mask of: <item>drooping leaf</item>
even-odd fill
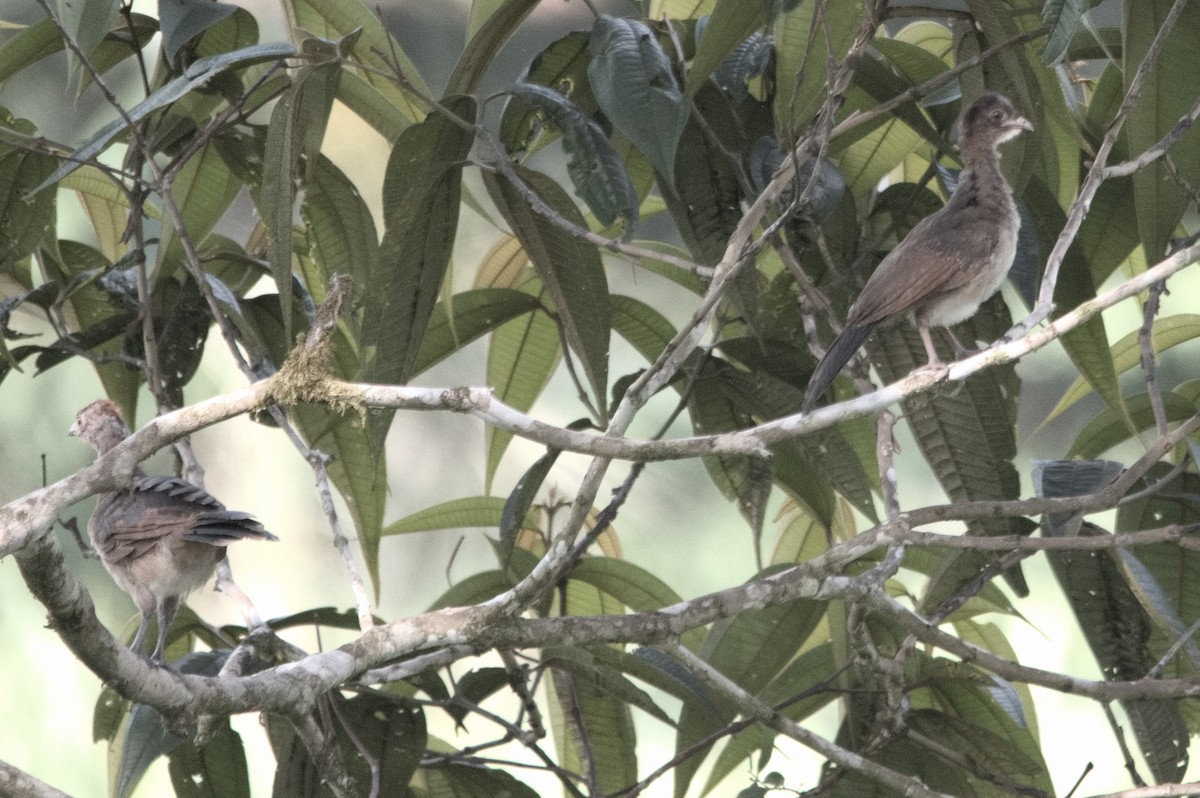
[[[405,127],[424,118],[427,110],[420,97],[430,97],[431,93],[422,76],[400,45],[387,31],[378,15],[367,4],[340,0],[289,0],[295,15],[295,23],[298,28],[329,41],[339,41],[358,30],[362,31],[347,56],[355,61],[368,65],[379,72],[366,71],[360,75],[346,75],[340,87],[338,97],[388,139],[393,140]],[[410,94],[401,89],[390,75],[398,69],[404,82],[413,87],[414,93]]]
[[[578,770],[588,767],[594,772],[600,790],[605,794],[613,794],[635,783],[638,779],[636,741],[630,704],[597,685],[597,680],[577,677],[557,669],[550,674],[556,702],[550,717],[559,743],[559,761]]]
[[[66,32],[73,40],[86,57],[103,39],[109,30],[118,10],[119,3],[115,0],[56,0],[57,16]],[[75,53],[71,51],[72,72],[76,74],[82,73],[84,69]]]
[[[158,9],[161,28],[163,53],[168,62],[174,63],[178,52],[186,44],[237,10],[236,5],[206,0],[159,0]]]
[[[502,567],[506,567],[517,540],[518,533],[524,528],[526,519],[535,499],[561,451],[549,448],[520,478],[513,490],[505,501],[499,526],[500,536],[499,549]]]
[[[352,296],[359,301],[371,290],[371,276],[375,274],[379,263],[379,239],[370,209],[350,179],[326,157],[318,154],[310,164],[304,199],[300,209],[308,242],[311,261],[319,270],[308,282],[309,291],[319,297],[332,276],[345,273],[352,278]]]
[[[588,32],[576,31],[567,34],[544,49],[533,59],[522,78],[522,83],[544,86],[568,98],[585,118],[594,119],[598,109],[587,75],[587,69],[592,57],[588,48]],[[531,149],[535,140],[550,140],[558,131],[542,127],[537,111],[523,104],[510,102],[506,104],[499,132],[500,139],[508,151],[514,153]]]
[[[669,183],[674,178],[676,149],[689,113],[667,57],[652,31],[640,21],[602,16],[594,23],[589,41],[592,58],[587,70],[593,92],[600,107],[606,115],[642,152]]]
[[[757,31],[766,23],[765,4],[761,2],[740,2],[736,0],[718,0],[697,42],[696,53],[689,67],[686,81],[687,95],[694,96],[706,79]]]
[[[1057,66],[1066,56],[1068,47],[1084,14],[1095,5],[1094,0],[1048,0],[1043,7],[1042,12],[1043,23],[1051,30],[1041,56],[1043,63],[1050,67]]]
[[[509,90],[511,95],[544,113],[562,133],[564,146],[569,156],[568,173],[576,190],[604,227],[609,227],[621,217],[632,228],[638,217],[638,196],[623,163],[598,125],[585,117],[567,98],[555,91],[535,84],[521,83]]]
[[[383,536],[468,527],[498,528],[502,523],[506,500],[500,497],[478,496],[444,502],[409,515],[386,526],[382,532]]]
[[[532,313],[540,308],[537,298],[523,291],[507,288],[479,288],[455,294],[452,315],[448,318],[444,302],[437,304],[431,317],[425,337],[412,370],[414,376],[423,372],[436,363],[487,333],[497,329],[510,320]]]
[[[136,124],[151,113],[176,101],[195,89],[203,86],[226,69],[290,57],[296,53],[291,43],[275,42],[255,45],[219,55],[202,58],[193,63],[180,75],[128,110],[125,116],[117,119],[102,128],[89,139],[87,143],[72,153],[69,159],[30,193],[36,193],[57,182],[103,151],[117,134],[123,131],[131,123]]]
[[[771,31],[775,40],[776,63],[776,93],[774,104],[777,138],[783,141],[793,141],[809,124],[826,95],[826,89],[830,77],[827,73],[826,44],[823,23],[815,16],[818,8],[824,12],[834,53],[846,53],[864,14],[864,3],[860,0],[851,0],[825,6],[802,2],[776,18]]]
[[[743,613],[737,618],[715,624],[707,639],[701,655],[707,662],[745,690],[756,695],[792,660],[822,617],[825,603],[801,599]],[[727,701],[717,699],[718,712],[707,712],[686,703],[680,713],[675,751],[685,750],[732,719],[736,711]],[[682,798],[704,757],[694,756],[681,763],[676,770],[675,797]]]
[[[46,155],[8,148],[0,144],[0,274],[12,274],[17,263],[25,259],[41,245],[51,244],[54,238],[57,215],[54,194],[39,194],[27,199],[26,195],[31,187],[43,182],[54,169],[54,159]]]
[[[372,277],[363,314],[361,349],[366,360],[366,379],[390,384],[403,383],[410,378],[445,277],[457,229],[461,190],[461,174],[474,139],[470,130],[438,113],[404,131],[393,147],[384,178],[384,207],[385,227],[377,276]],[[374,413],[369,426],[375,454],[379,457],[392,413]],[[444,106],[463,121],[473,124],[475,115],[474,99],[454,96],[443,101]]]
[[[487,188],[533,265],[552,299],[564,338],[579,360],[592,390],[595,404],[601,416],[606,418],[609,344],[611,318],[607,283],[602,262],[595,247],[570,234],[531,208],[523,195],[507,179],[485,172],[483,176]],[[575,225],[586,226],[578,209],[557,183],[542,173],[517,167],[517,174],[551,210]]]
[[[472,8],[472,24],[474,28],[465,47],[459,57],[447,85],[446,94],[469,94],[475,91],[480,80],[491,65],[496,54],[514,31],[537,5],[537,0],[506,0],[498,5],[488,3],[494,6],[481,22],[475,22],[483,14],[477,14]]]
[[[1173,128],[1195,102],[1195,93],[1190,85],[1190,77],[1200,72],[1200,6],[1184,5],[1175,25],[1166,38],[1154,68],[1146,73],[1137,102],[1128,115],[1125,126],[1131,155],[1137,155],[1154,145]],[[1147,260],[1153,264],[1166,255],[1169,241],[1190,201],[1186,192],[1173,180],[1162,158],[1135,172],[1132,179],[1138,231]],[[1124,6],[1124,87],[1126,91],[1174,4],[1163,0],[1147,0]],[[1192,129],[1171,147],[1170,157],[1180,176],[1193,186],[1200,182],[1200,133]]]

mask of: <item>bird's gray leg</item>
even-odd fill
[[[140,624],[133,640],[129,649],[140,654],[142,645],[152,616],[152,611],[148,609],[142,612],[142,618]]]
[[[919,325],[918,330],[926,350],[928,361],[927,365],[940,365],[941,361],[933,342],[929,328],[924,325]]]
[[[158,621],[158,634],[156,647],[151,658],[153,662],[164,663],[164,650],[168,631],[179,604],[179,596],[166,596],[159,601],[157,609]]]

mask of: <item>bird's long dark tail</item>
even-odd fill
[[[817,401],[877,326],[878,321],[870,324],[859,326],[846,326],[831,344],[826,353],[816,367],[806,389],[802,409],[806,413],[812,410]]]

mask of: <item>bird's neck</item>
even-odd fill
[[[958,184],[950,201],[968,202],[972,200],[972,196],[981,191],[989,192],[998,190],[1008,195],[1009,189],[1000,169],[999,153],[992,147],[984,146],[963,148],[962,152],[964,167],[959,176]]]

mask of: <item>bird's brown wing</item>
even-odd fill
[[[892,317],[908,313],[921,304],[961,289],[970,282],[974,273],[972,266],[987,260],[998,246],[998,232],[994,223],[986,219],[983,214],[960,208],[956,214],[948,214],[943,209],[923,219],[883,260],[872,275],[851,310],[846,323],[858,326],[878,323]]]
[[[98,502],[89,526],[94,542],[104,560],[111,563],[142,555],[167,538],[221,546],[240,538],[276,539],[247,513],[227,511],[219,501],[201,488],[183,480],[167,477],[145,477],[135,481],[128,489],[104,495]]]

